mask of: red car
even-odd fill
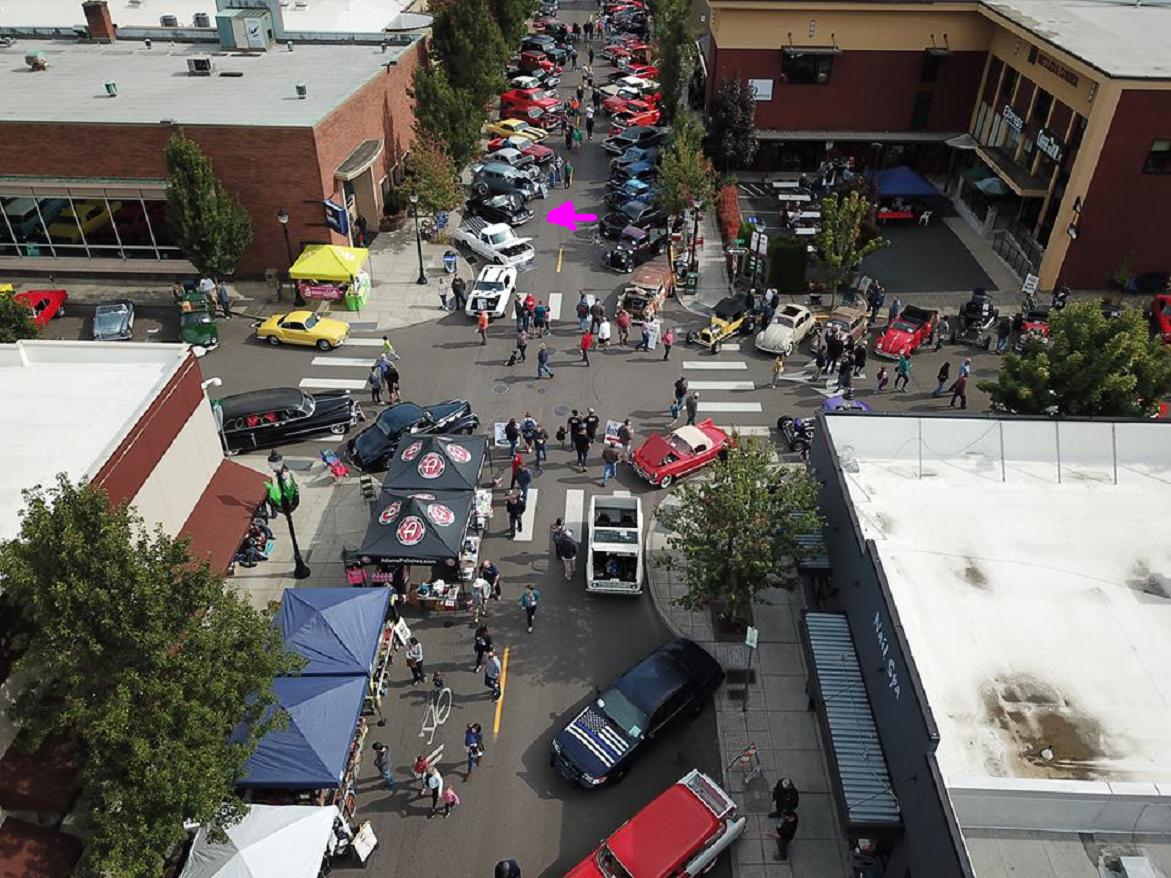
[[[618,875],[634,878],[671,878],[675,876],[699,876],[744,832],[747,818],[737,816],[736,803],[713,780],[697,770],[692,770],[621,826],[588,857],[568,872],[566,878],[611,878]]]
[[[27,290],[13,294],[13,299],[24,304],[34,312],[34,322],[38,328],[44,328],[53,318],[63,316],[65,312],[65,304],[68,298],[67,292],[61,288],[50,290]]]
[[[897,359],[904,354],[911,355],[922,345],[927,343],[938,326],[939,316],[938,310],[928,310],[912,305],[906,305],[897,319],[886,327],[876,341],[874,351],[876,356],[892,359]]]
[[[630,127],[649,126],[657,125],[661,116],[660,110],[653,108],[641,111],[628,108],[612,115],[608,132],[611,137]]]
[[[506,148],[517,149],[522,155],[531,156],[536,164],[545,164],[553,158],[554,150],[542,144],[536,143],[525,137],[520,136],[502,137],[497,136],[488,141],[487,148],[489,153]]]
[[[624,92],[604,100],[601,105],[603,110],[610,116],[628,111],[639,113],[647,112],[655,108],[655,103],[633,96],[638,93],[633,91]]]
[[[544,90],[537,88],[528,89],[514,89],[500,95],[500,118],[504,119],[513,118],[522,118],[535,119],[550,115],[555,115],[563,110],[563,102],[556,98],[544,97]]]
[[[713,419],[709,418],[697,424],[680,427],[666,436],[654,432],[632,455],[632,463],[636,472],[653,486],[667,487],[677,478],[695,471],[716,460],[732,443],[728,434],[714,424]]]
[[[545,53],[533,50],[521,52],[517,59],[517,69],[528,72],[539,69],[552,74],[558,74],[562,73],[562,68],[551,61]]]
[[[655,64],[634,63],[627,65],[624,69],[627,74],[650,80],[657,80],[659,76],[659,69]]]

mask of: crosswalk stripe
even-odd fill
[[[531,542],[533,539],[533,524],[535,520],[535,513],[539,490],[531,487],[528,492],[528,497],[524,513],[522,515],[522,522],[521,529],[512,540],[516,542]]]
[[[367,382],[362,379],[330,379],[304,378],[299,382],[299,387],[310,389],[351,389],[349,390],[361,389],[367,386]]]
[[[734,391],[755,390],[755,383],[752,381],[704,381],[690,381],[688,384],[689,389],[696,390],[711,390]]]
[[[349,346],[380,347],[384,344],[381,338],[372,338],[350,337],[345,341],[344,345]]]
[[[762,412],[762,405],[758,402],[715,402],[699,401],[698,406],[698,412]]]
[[[736,431],[743,436],[769,436],[771,432],[770,427],[755,425],[750,426],[732,425],[718,425],[721,430],[728,432]]]
[[[612,493],[614,497],[631,497],[631,492],[623,490],[616,490]]]
[[[734,371],[747,370],[748,366],[746,362],[740,361],[726,361],[705,360],[701,361],[683,361],[683,370],[721,370]]]
[[[368,368],[372,367],[374,361],[370,359],[343,357],[315,356],[311,362],[311,366],[349,367]]]
[[[575,538],[580,542],[584,537],[584,531],[583,527],[585,504],[585,491],[581,489],[566,489],[563,524],[573,532]]]
[[[741,346],[739,342],[723,342],[720,346],[720,352],[738,352]]]
[[[559,292],[549,294],[548,309],[548,316],[550,320],[559,321],[561,318],[561,310],[563,298],[563,294]]]

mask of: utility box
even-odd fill
[[[216,17],[216,26],[221,45],[224,49],[265,51],[273,45],[274,41],[273,25],[270,11],[266,8],[242,8],[221,11]]]

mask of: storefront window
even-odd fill
[[[1143,172],[1151,174],[1162,174],[1171,173],[1171,139],[1153,140],[1143,167]]]
[[[782,73],[783,81],[787,84],[828,84],[832,72],[833,54],[787,54],[783,54]]]

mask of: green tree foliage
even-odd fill
[[[865,238],[865,226],[871,220],[874,210],[870,201],[857,191],[850,191],[844,195],[835,193],[823,199],[821,203],[822,227],[814,239],[818,256],[825,268],[832,301],[832,297],[866,257],[890,244],[885,238],[877,237]]]
[[[481,135],[481,129],[485,116],[482,106],[478,106],[469,94],[453,87],[444,68],[434,64],[430,69],[419,67],[414,73],[412,94],[416,103],[416,136],[423,137],[430,135],[446,145],[447,151],[457,167],[463,167],[477,152]]]
[[[441,141],[429,131],[424,131],[415,140],[407,165],[408,186],[418,193],[420,207],[423,212],[435,214],[456,207],[463,200],[463,190],[458,169]]]
[[[32,310],[21,302],[16,300],[9,294],[0,294],[0,343],[10,344],[20,340],[36,338],[39,333],[35,323]]]
[[[262,721],[275,675],[295,672],[300,660],[283,651],[279,634],[265,615],[250,607],[204,564],[193,564],[185,543],[146,529],[141,518],[124,505],[112,508],[102,490],[73,484],[62,474],[53,488],[28,491],[19,536],[0,546],[0,574],[8,601],[20,612],[30,645],[13,670],[36,684],[19,693],[10,709],[37,747],[47,735],[64,735],[80,742],[86,754],[83,782],[93,828],[81,874],[106,878],[135,878],[159,874],[164,854],[184,836],[184,820],[229,824],[243,814],[244,806],[233,792],[245,760],[274,720]],[[252,723],[248,740],[229,744],[230,732],[240,722]]]
[[[1075,302],[1059,311],[1051,312],[1049,342],[1027,341],[1023,354],[1009,353],[1003,357],[997,381],[980,382],[980,388],[990,394],[994,410],[1023,414],[1051,414],[1080,417],[1138,417],[1152,414],[1161,400],[1171,393],[1171,350],[1157,338],[1150,335],[1146,321],[1137,309],[1126,309],[1120,317],[1106,320],[1095,301]]]
[[[226,190],[215,175],[212,164],[196,143],[177,132],[167,143],[165,154],[169,175],[167,190],[167,224],[187,257],[200,273],[219,278],[231,274],[252,241],[253,233],[250,217],[237,198]]]
[[[696,47],[690,18],[691,8],[687,0],[656,0],[652,4],[658,50],[657,63],[662,94],[666,97],[663,102],[664,113],[668,121],[678,116],[681,101],[685,98],[684,90],[691,79],[696,61]]]
[[[515,45],[523,38],[527,31],[527,19],[534,12],[535,4],[530,0],[489,0],[489,7],[507,45]]]
[[[708,107],[705,123],[704,149],[718,170],[728,173],[731,169],[749,166],[755,157],[758,147],[754,126],[756,103],[753,93],[737,72],[732,76],[721,81]]]
[[[439,9],[433,20],[431,43],[433,57],[443,65],[452,88],[467,95],[481,114],[489,100],[504,89],[503,68],[509,54],[506,42],[486,0],[452,0]]]
[[[697,199],[707,206],[714,200],[716,175],[710,160],[704,155],[701,145],[701,131],[686,111],[677,117],[677,123],[674,127],[674,140],[662,155],[659,178],[660,195],[659,200],[662,207],[669,215],[681,215],[692,207],[693,201]]]
[[[804,469],[774,466],[763,445],[743,437],[725,460],[714,465],[708,478],[688,482],[675,490],[675,502],[661,505],[655,514],[670,533],[669,546],[681,554],[687,592],[678,603],[691,610],[717,602],[722,619],[743,622],[750,618],[750,608],[757,594],[765,588],[795,586],[794,560],[801,556],[797,534],[813,532],[821,526],[816,503],[817,483]]]

